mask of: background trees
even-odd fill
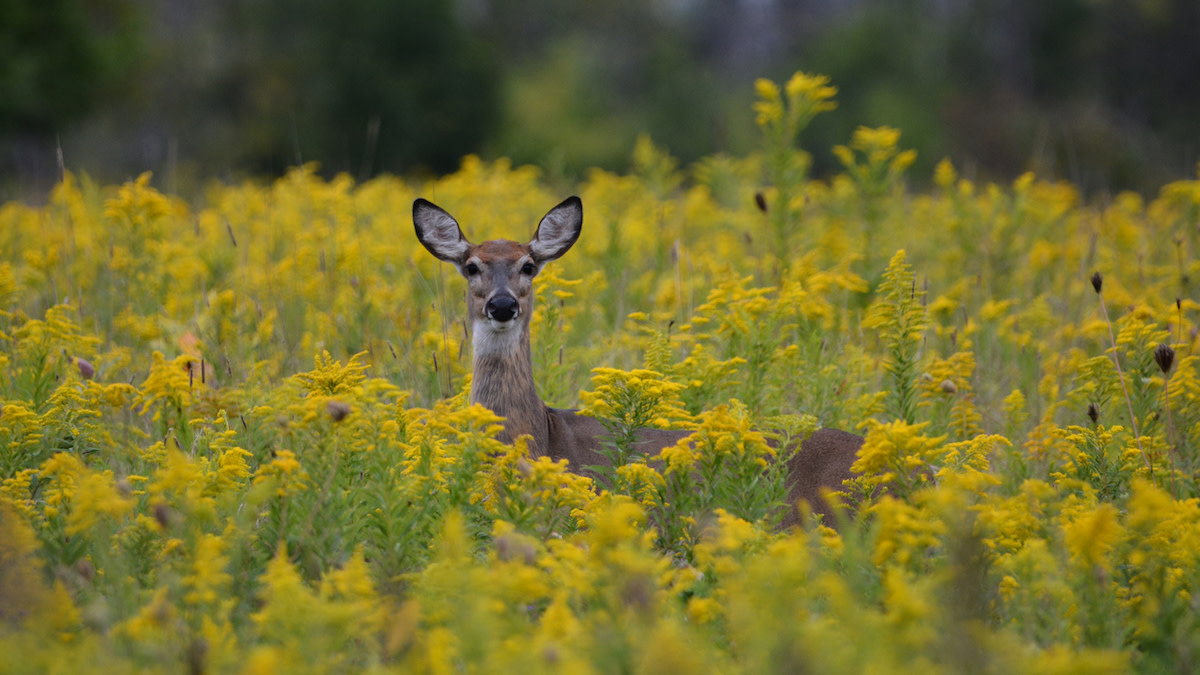
[[[818,172],[837,167],[827,148],[846,141],[857,125],[896,125],[920,154],[914,176],[926,176],[943,155],[980,177],[1006,177],[1028,169],[1073,180],[1089,190],[1147,189],[1192,171],[1200,155],[1200,6],[1190,0],[1018,0],[854,0],[665,1],[435,0],[387,1],[179,0],[1,0],[0,5],[0,190],[6,198],[39,191],[56,180],[59,147],[68,167],[115,180],[153,169],[158,183],[172,191],[211,176],[277,174],[298,163],[317,160],[325,173],[446,172],[469,152],[540,164],[555,175],[577,176],[588,167],[624,168],[638,134],[645,133],[685,162],[716,152],[746,153],[756,140],[747,104],[755,76],[781,78],[798,69],[827,74],[839,88],[840,113],[817,121],[804,138]]]

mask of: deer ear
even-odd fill
[[[457,221],[447,212],[426,200],[418,198],[413,203],[413,220],[417,237],[427,250],[440,260],[459,265],[465,262],[470,245],[463,235]]]
[[[534,237],[529,245],[535,260],[540,264],[559,258],[568,251],[577,240],[581,232],[583,213],[581,200],[576,195],[568,198],[548,212],[540,222]]]

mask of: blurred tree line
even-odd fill
[[[979,177],[1004,179],[1027,169],[1075,181],[1090,190],[1147,189],[1193,171],[1200,156],[1200,7],[1196,0],[516,0],[0,0],[0,197],[11,198],[53,184],[61,157],[68,168],[115,181],[151,169],[169,190],[211,177],[277,174],[298,163],[317,160],[325,173],[446,172],[469,152],[543,165],[552,175],[572,176],[591,166],[624,169],[638,134],[644,133],[685,162],[716,152],[749,153],[758,142],[750,108],[754,77],[785,78],[797,69],[827,74],[839,88],[839,111],[819,118],[803,137],[819,172],[836,170],[830,147],[847,141],[856,125],[899,127],[904,145],[920,150],[917,178],[945,155]]]

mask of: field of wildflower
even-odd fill
[[[836,92],[824,78],[799,74],[785,84],[757,83],[761,152],[749,157],[714,156],[684,169],[646,139],[637,144],[629,176],[593,171],[580,184],[560,185],[531,168],[465,158],[458,173],[434,180],[320,178],[305,166],[274,182],[213,186],[190,203],[154,190],[147,175],[115,187],[66,174],[44,204],[0,206],[0,673],[713,672],[1193,672],[1200,662],[1200,361],[1197,357],[1200,179],[1167,184],[1152,200],[1129,194],[1086,200],[1072,186],[1025,175],[1008,185],[974,183],[943,160],[922,193],[907,187],[913,155],[896,129],[863,127],[834,152],[844,171],[815,181],[796,139],[812,117],[834,109]],[[553,406],[585,405],[618,435],[642,424],[697,429],[696,442],[611,470],[604,486],[492,439],[498,418],[467,403],[471,358],[461,278],[418,245],[411,222],[412,199],[424,196],[456,215],[470,239],[528,238],[545,210],[573,192],[584,199],[584,232],[574,250],[539,275],[532,352],[540,393]],[[865,501],[828,522],[779,531],[780,458],[758,428],[799,435],[819,424],[863,433],[862,478],[843,493]]]

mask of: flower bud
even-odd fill
[[[331,399],[327,402],[326,409],[328,413],[335,422],[341,422],[345,417],[349,415],[351,411],[350,405],[341,401]]]

